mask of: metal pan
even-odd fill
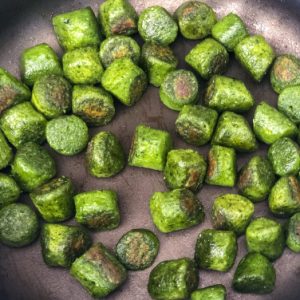
[[[102,180],[93,178],[86,173],[82,154],[68,159],[51,151],[57,162],[58,174],[70,176],[74,181],[79,192],[99,188],[110,188],[118,191],[122,216],[121,226],[116,230],[92,234],[95,241],[100,241],[112,249],[123,233],[133,228],[142,227],[148,228],[157,233],[161,242],[161,248],[155,264],[163,260],[193,255],[196,237],[202,229],[211,227],[209,213],[214,198],[221,193],[235,191],[230,189],[205,186],[198,195],[205,207],[207,217],[204,223],[191,229],[171,234],[160,234],[155,228],[149,216],[148,201],[153,192],[166,190],[161,172],[128,167],[120,174],[112,179]],[[81,286],[69,275],[67,270],[47,267],[42,260],[39,240],[32,245],[21,249],[11,249],[0,245],[0,300],[64,300],[69,299],[76,300],[91,299]],[[18,65],[19,55],[24,48],[43,42],[48,43],[61,53],[51,27],[51,17],[55,14],[90,5],[96,11],[101,1],[87,0],[54,0],[48,1],[26,0],[1,0],[0,13],[0,65],[14,74],[19,75]],[[289,52],[300,56],[300,1],[237,0],[229,1],[207,1],[216,11],[218,15],[222,16],[232,11],[240,15],[253,33],[263,34],[279,53]],[[137,124],[144,123],[154,127],[168,130],[173,136],[176,147],[190,147],[175,135],[174,124],[177,114],[164,107],[159,101],[157,88],[149,87],[141,101],[130,109],[117,104],[117,116],[111,124],[103,128],[91,129],[90,134],[92,135],[101,130],[110,130],[118,136],[127,152],[128,152],[132,135]],[[239,300],[270,299],[280,299],[293,300],[300,299],[300,257],[286,249],[283,256],[274,263],[277,273],[276,288],[272,294],[263,296],[237,294],[230,288],[234,270],[241,257],[246,253],[244,237],[240,237],[238,256],[235,265],[230,272],[223,274],[215,272],[200,271],[200,287],[221,283],[227,287],[229,299]],[[106,298],[112,300],[150,300],[146,287],[150,268],[141,272],[130,272],[128,280],[120,289]],[[255,83],[232,58],[227,75],[242,79],[250,89],[258,102],[264,99],[274,105],[278,96],[271,90],[268,77],[260,84]],[[140,11],[147,6],[160,5],[172,11],[185,0],[132,0],[133,5]],[[187,68],[183,60],[184,56],[196,42],[185,41],[180,36],[173,47],[178,57],[181,58],[180,67]],[[269,215],[266,203],[256,204],[256,216]],[[252,154],[239,155],[238,165],[241,166]],[[202,153],[207,154],[208,146],[196,149]],[[260,146],[260,152],[265,152],[266,147]],[[248,115],[250,121],[253,114],[252,110]],[[21,201],[29,201],[25,195]]]

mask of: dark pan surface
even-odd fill
[[[118,191],[122,216],[121,226],[113,231],[93,234],[94,241],[100,241],[112,249],[121,235],[132,228],[143,227],[151,229],[158,234],[162,246],[154,265],[163,260],[186,256],[193,257],[195,239],[200,231],[211,226],[209,214],[213,199],[221,193],[235,191],[230,189],[205,186],[198,195],[205,207],[207,217],[204,223],[191,229],[166,235],[158,232],[151,221],[148,210],[148,201],[153,192],[166,190],[161,173],[149,170],[128,167],[120,174],[113,179],[101,180],[93,178],[86,173],[82,154],[72,158],[60,156],[51,151],[57,162],[59,175],[67,175],[73,179],[79,192],[99,188],[111,188]],[[0,245],[0,299],[11,300],[70,300],[92,299],[75,280],[69,276],[68,270],[49,268],[43,263],[38,240],[33,245],[20,249],[11,249]],[[19,55],[23,49],[42,42],[48,43],[61,53],[51,28],[50,18],[55,14],[90,5],[96,13],[100,1],[60,0],[42,1],[26,0],[1,0],[0,13],[0,65],[19,77],[18,64]],[[279,53],[292,53],[300,56],[300,1],[241,0],[225,1],[212,0],[207,2],[216,10],[219,18],[232,11],[240,15],[253,33],[263,34]],[[117,135],[128,153],[132,135],[137,124],[144,123],[154,127],[168,130],[173,136],[176,147],[190,147],[175,135],[174,124],[177,114],[164,107],[159,101],[157,89],[150,87],[139,103],[130,109],[117,104],[117,117],[107,127],[90,130],[92,135],[103,129],[112,131]],[[238,256],[235,265],[230,272],[224,274],[215,272],[200,271],[200,287],[220,283],[224,284],[228,291],[228,299],[238,300],[271,299],[280,299],[293,300],[300,299],[300,257],[286,249],[283,256],[275,262],[277,273],[276,289],[272,294],[263,296],[237,294],[231,288],[231,280],[237,264],[242,256],[246,253],[244,237],[240,237]],[[130,272],[128,280],[120,289],[107,298],[111,300],[150,300],[146,289],[148,277],[151,268],[141,272]],[[254,82],[233,59],[226,75],[237,77],[244,81],[255,97],[256,101],[265,100],[275,105],[277,96],[271,89],[267,76],[261,85]],[[158,4],[172,11],[184,0],[132,0],[133,5],[140,11],[145,7]],[[180,67],[187,68],[182,59],[194,43],[178,38],[173,47],[180,60]],[[268,215],[266,203],[256,204],[256,216]],[[250,154],[239,155],[239,167],[252,155]],[[208,146],[196,149],[202,153],[207,154]],[[266,147],[260,146],[261,152],[265,152]],[[248,114],[251,120],[253,111]],[[29,201],[26,197],[21,201]]]

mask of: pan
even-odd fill
[[[58,155],[49,149],[56,161],[59,175],[70,176],[75,183],[78,192],[96,189],[113,189],[118,192],[122,219],[120,227],[112,231],[93,233],[93,242],[100,241],[112,249],[122,234],[133,228],[148,228],[157,234],[161,243],[160,252],[155,262],[182,257],[192,257],[197,236],[202,229],[211,227],[209,214],[214,198],[221,193],[236,192],[234,189],[205,186],[198,195],[205,208],[206,214],[205,222],[191,229],[169,234],[161,234],[156,230],[149,215],[148,202],[153,192],[166,190],[162,174],[156,171],[127,167],[122,173],[111,179],[95,179],[88,175],[84,166],[84,153],[71,158]],[[0,299],[7,300],[83,300],[92,299],[80,285],[69,275],[68,270],[47,267],[42,259],[39,240],[29,246],[18,250],[0,245]],[[54,36],[51,25],[51,17],[56,14],[91,5],[95,12],[102,1],[86,0],[54,0],[48,1],[26,0],[1,0],[0,13],[0,65],[19,77],[19,56],[23,49],[42,42],[48,43],[61,55],[61,51]],[[223,1],[212,0],[206,2],[214,8],[219,17],[234,12],[241,16],[252,33],[262,34],[271,43],[278,53],[292,53],[300,57],[300,1],[241,0]],[[132,136],[136,126],[141,123],[147,124],[153,127],[167,130],[171,133],[176,148],[191,148],[176,136],[174,126],[177,113],[169,110],[160,103],[157,89],[150,86],[139,103],[130,109],[117,103],[117,115],[111,124],[101,128],[90,129],[91,136],[102,130],[109,130],[116,134],[128,153]],[[239,246],[238,255],[234,267],[227,273],[200,271],[200,287],[220,283],[226,286],[229,300],[262,300],[295,300],[300,299],[300,257],[285,248],[283,256],[274,263],[277,273],[276,287],[272,294],[263,296],[238,294],[232,290],[231,285],[233,274],[238,262],[246,252],[244,236],[238,239]],[[106,298],[110,300],[150,300],[147,290],[147,280],[152,267],[139,272],[130,272],[128,280],[122,287]],[[232,58],[226,75],[239,78],[244,81],[253,94],[257,102],[264,100],[274,105],[277,97],[270,87],[268,76],[258,85],[250,77]],[[161,5],[173,12],[184,0],[133,0],[131,2],[139,12],[147,6]],[[188,68],[183,59],[186,54],[196,43],[179,37],[172,47],[180,61],[179,68]],[[263,202],[255,205],[255,216],[269,215],[267,204]],[[250,154],[241,154],[238,159],[239,168],[250,158]],[[201,147],[196,150],[206,155],[209,147]],[[25,194],[20,201],[31,203]],[[264,154],[267,148],[261,145],[259,152]],[[251,120],[254,111],[250,111],[246,116]]]

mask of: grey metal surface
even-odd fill
[[[206,219],[204,223],[191,229],[171,234],[161,234],[155,228],[149,216],[148,201],[153,192],[166,190],[161,173],[149,170],[128,167],[120,174],[112,179],[102,180],[93,178],[86,173],[82,154],[69,159],[51,152],[57,162],[58,174],[70,176],[74,180],[78,192],[102,188],[110,188],[118,191],[122,216],[121,226],[116,230],[92,234],[94,241],[101,241],[110,248],[114,246],[123,233],[133,228],[142,227],[151,229],[159,236],[161,247],[155,265],[160,261],[184,256],[193,257],[195,239],[200,231],[211,226],[209,213],[214,198],[221,193],[234,191],[234,189],[221,188],[206,186],[199,192],[199,197],[204,205],[206,213]],[[75,300],[92,299],[69,274],[67,270],[47,267],[42,260],[39,241],[36,241],[33,245],[19,249],[13,249],[0,245],[0,299],[11,300],[63,300],[70,299]],[[1,0],[0,13],[0,65],[14,74],[19,75],[18,62],[20,53],[25,48],[41,42],[47,42],[61,54],[60,50],[52,31],[50,20],[54,14],[90,5],[96,12],[100,1],[60,0],[43,1],[27,0]],[[240,15],[253,33],[263,34],[279,53],[293,53],[300,56],[300,1],[241,0],[225,1],[205,1],[212,6],[220,17],[232,11]],[[165,129],[172,133],[176,147],[190,147],[176,136],[174,129],[174,122],[178,113],[169,110],[160,103],[157,89],[150,87],[138,104],[130,109],[117,104],[117,115],[111,124],[105,127],[91,130],[91,135],[101,130],[110,130],[117,135],[128,153],[131,137],[137,124],[145,123],[157,128]],[[276,288],[272,294],[263,296],[237,294],[231,288],[231,280],[237,264],[242,256],[246,253],[244,237],[240,237],[238,256],[235,265],[230,272],[224,274],[215,272],[200,271],[199,287],[220,283],[224,284],[228,291],[228,299],[238,300],[271,299],[280,299],[293,300],[300,299],[300,257],[286,249],[283,256],[274,263],[277,273]],[[106,298],[112,300],[149,300],[146,287],[150,268],[141,272],[130,272],[127,282],[117,291]],[[265,100],[275,105],[277,97],[270,87],[268,77],[260,84],[255,83],[232,58],[227,75],[242,79],[258,101]],[[161,5],[172,11],[184,0],[131,0],[138,11],[150,5]],[[187,68],[182,58],[195,43],[178,38],[173,47],[180,60],[180,67]],[[268,215],[266,202],[255,205],[256,216]],[[238,163],[239,167],[253,154],[239,155]],[[196,149],[205,155],[209,147]],[[264,153],[267,147],[261,146],[259,151]],[[247,115],[251,121],[253,110]],[[29,201],[24,196],[22,201]]]

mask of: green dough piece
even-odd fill
[[[138,16],[134,8],[129,1],[125,0],[107,0],[101,4],[99,8],[99,19],[102,29],[102,30],[106,37],[113,35],[131,35],[137,33],[137,26]]]
[[[188,258],[182,258],[178,259],[165,261],[160,262],[151,272],[149,276],[148,287],[148,291],[152,299],[159,300],[181,300],[188,299],[192,291],[197,288],[199,279],[198,271],[197,270],[194,261]]]
[[[140,47],[136,41],[132,38],[127,36],[111,36],[104,40],[101,44],[99,53],[101,61],[104,67],[107,68],[111,63],[117,59],[124,58],[129,58],[136,64],[138,64],[140,60]]]
[[[120,214],[118,205],[118,201],[116,192],[109,190],[98,190],[94,191],[91,191],[78,194],[74,197],[76,213],[75,218],[77,222],[85,226],[90,229],[99,231],[102,230],[110,230],[114,229],[118,227],[120,223]]]
[[[90,247],[91,243],[91,239],[89,235],[82,228],[74,226],[69,225],[51,224],[44,224],[42,228],[41,237],[41,241],[42,253],[44,261],[48,266],[57,267],[64,267],[69,268],[74,260],[81,255]]]
[[[34,211],[28,206],[24,204],[20,203],[13,203],[6,206],[0,210],[0,242],[8,246],[13,247],[22,247],[30,244],[37,238],[39,230],[39,224],[38,219]]]
[[[275,216],[282,217],[287,217],[291,216],[295,213],[300,212],[300,186],[298,181],[296,177],[292,176],[282,177],[277,181],[273,187],[269,196],[269,207],[271,211]]]
[[[168,73],[161,85],[160,90],[160,99],[164,105],[173,110],[178,111],[182,109],[184,105],[191,104],[197,102],[199,88],[197,79],[195,75],[191,72],[186,70],[176,70]]]
[[[236,58],[241,64],[256,81],[260,82],[266,74],[272,63],[275,58],[275,54],[272,48],[261,35],[255,35],[254,36],[246,37],[242,41],[238,43],[234,50],[235,56]]]
[[[5,206],[15,202],[19,199],[21,191],[19,187],[15,181],[11,176],[1,173],[0,174],[0,209],[1,209]]]
[[[31,191],[48,181],[55,176],[56,172],[56,168],[55,163],[53,159],[46,150],[37,144],[32,142],[28,142],[20,147],[17,151],[11,166],[12,170],[12,174],[21,188],[27,192]]]
[[[102,75],[104,70],[102,65],[100,61],[100,58],[96,49],[92,47],[81,48],[75,49],[65,53],[62,58],[63,66],[64,76],[68,79],[74,84],[95,84],[100,83]]]
[[[88,125],[93,126],[103,126],[107,124],[111,121],[115,114],[114,100],[110,94],[100,87],[88,86],[77,85],[73,87],[72,104],[72,112],[76,115],[83,119]]]
[[[218,117],[218,113],[214,110],[200,105],[185,105],[181,110],[176,120],[175,127],[178,134],[182,137],[184,141],[190,144],[197,146],[202,146],[210,141],[214,131],[217,121]]]
[[[284,137],[279,139],[271,145],[268,151],[268,157],[272,165],[273,169],[276,174],[280,176],[293,175],[297,175],[300,169],[300,150],[298,145],[294,141],[287,137]]]
[[[275,181],[275,175],[271,164],[268,159],[264,158],[260,156],[256,155],[251,158],[246,165],[244,165],[240,172],[238,182],[238,188],[240,193],[244,196],[250,199],[254,203],[262,201],[267,197]]]
[[[189,52],[185,58],[186,63],[188,64],[200,74],[202,78],[208,80],[214,75],[223,73],[226,69],[229,61],[229,57],[228,53],[223,45],[216,41],[210,38],[207,38],[198,44]]]
[[[107,296],[119,287],[126,280],[127,276],[126,270],[111,252],[101,243],[98,243],[93,246],[81,256],[74,261],[71,267],[70,273],[94,298],[101,298]]]
[[[47,122],[43,115],[36,111],[33,107],[30,102],[24,102],[10,108],[3,113],[0,119],[0,126],[6,137],[11,144],[17,148],[23,144],[29,142],[35,142],[40,144],[45,141],[45,130]]]
[[[284,88],[300,84],[300,59],[299,59],[293,55],[288,54],[284,54],[279,56],[276,58],[271,70],[270,80],[274,91],[278,93],[278,94],[282,92]]]
[[[145,42],[152,42],[160,44],[165,46],[170,44],[174,42],[177,36],[178,28],[177,24],[170,14],[167,11],[167,10],[160,6],[153,6],[147,8],[142,11],[139,17],[138,26],[138,30],[140,35]]]
[[[22,102],[27,101],[30,99],[31,93],[30,89],[24,84],[18,80],[6,70],[0,67],[0,114],[5,110],[14,105]]]
[[[263,101],[256,108],[253,121],[253,128],[256,135],[258,139],[267,144],[271,144],[283,137],[294,137],[298,131],[296,125],[291,121],[283,114],[270,105]]]
[[[122,146],[114,134],[107,132],[103,131],[95,135],[91,140],[88,145],[86,156],[86,163],[88,172],[92,175],[96,177],[101,178],[111,177],[115,175],[121,171],[125,167],[126,161],[125,154]]]
[[[178,7],[175,12],[174,16],[178,23],[180,31],[183,37],[193,40],[202,39],[210,35],[212,28],[217,21],[216,15],[212,8],[206,4],[199,1],[187,1]]]
[[[84,150],[88,142],[89,137],[88,134],[88,128],[84,121],[78,117],[74,115],[68,115],[59,117],[48,122],[46,129],[46,138],[51,148],[53,148],[57,152],[63,155],[71,156],[79,153]]]
[[[167,159],[164,171],[164,179],[167,185],[171,189],[182,188],[186,188],[191,190],[195,192],[201,188],[206,174],[207,164],[203,156],[198,152],[191,149],[176,149],[170,151],[167,156]]]
[[[213,185],[233,187],[235,184],[237,175],[236,172],[236,153],[234,149],[217,145],[213,145],[208,154],[208,168],[205,181],[208,184]]]
[[[207,229],[202,231],[199,235],[196,243],[195,252],[195,260],[198,266],[202,269],[226,272],[233,266],[236,257],[237,251],[237,240],[234,232],[230,231],[224,231],[212,229]]]
[[[70,179],[62,175],[61,177],[53,179],[39,187],[30,193],[30,197],[33,203],[45,221],[50,222],[59,222],[64,221],[68,219],[73,215],[74,211],[74,204],[73,200],[74,188],[72,183]]]
[[[248,253],[239,263],[234,275],[233,282],[233,288],[237,291],[242,293],[261,294],[267,294],[272,292],[275,286],[276,277],[276,273],[274,268],[267,258],[262,255],[258,253]]]
[[[191,300],[226,300],[226,296],[227,294],[226,289],[223,285],[219,284],[211,286],[195,290],[191,295]]]
[[[281,225],[277,221],[264,217],[260,217],[253,220],[247,228],[246,233],[246,239],[247,247],[249,252],[255,252],[259,253],[263,255],[272,261],[280,257],[284,251],[285,243],[285,238],[283,230]]]
[[[51,74],[58,75],[63,75],[61,64],[57,55],[54,51],[48,44],[42,43],[30,48],[24,50],[21,56],[20,63],[21,75],[23,80],[27,85],[32,86],[36,80],[42,76]]]
[[[163,233],[167,233],[189,228],[196,225],[200,224],[204,219],[204,213],[203,206],[193,193],[189,190],[185,189],[176,189],[169,192],[155,192],[152,196],[150,200],[150,210],[152,219],[157,228]]]
[[[278,98],[278,110],[283,113],[288,117],[290,118],[290,120],[297,124],[300,124],[300,79],[299,80],[299,85],[295,86],[287,87],[283,89]],[[300,78],[300,74],[299,77]]]
[[[158,253],[159,249],[159,240],[153,232],[149,230],[145,229],[132,229],[123,235],[116,245],[116,254],[120,262],[129,270],[136,271],[145,269],[152,265]]]
[[[141,61],[142,65],[148,76],[149,82],[153,85],[157,87],[161,86],[161,85],[168,73],[175,70],[178,64],[178,60],[170,47],[157,44],[155,43],[147,42],[143,44],[141,57]]]
[[[254,213],[254,206],[252,202],[246,198],[242,196],[235,194],[227,194],[219,196],[215,200],[212,209],[212,214],[211,212],[213,226],[217,229],[230,230],[234,231],[238,236],[242,235],[245,231]]]
[[[101,81],[103,87],[121,101],[124,105],[131,106],[135,104],[141,98],[147,87],[147,77],[143,70],[133,63],[131,59],[127,58],[122,58],[114,61],[105,71]]]
[[[224,17],[215,24],[212,29],[212,34],[213,38],[220,42],[226,47],[228,51],[233,51],[239,42],[240,42],[249,35],[246,27],[244,23],[239,16],[233,13],[230,13]]]
[[[35,108],[41,113],[50,119],[55,118],[66,113],[70,110],[71,106],[71,86],[68,81],[61,76],[51,74],[40,77],[36,80],[33,87],[32,96],[31,100]]]
[[[300,231],[299,233],[300,225],[300,213],[296,213],[296,214],[292,216],[288,222],[287,229],[287,235],[286,244],[289,249],[297,253],[300,253]]]
[[[218,121],[217,125],[212,141],[212,145],[219,145],[233,148],[241,152],[247,152],[256,150],[258,145],[254,134],[249,124],[245,118],[241,115],[231,112],[223,112]]]
[[[1,130],[0,131],[0,150],[1,148],[0,155],[0,170],[8,166],[11,161],[13,157],[13,154],[12,149],[8,143],[6,139]]]
[[[220,112],[226,111],[241,112],[245,112],[252,108],[254,104],[254,100],[250,92],[242,81],[224,76],[218,75],[214,75],[211,79],[208,84],[204,98],[205,105],[216,110]]]
[[[52,22],[59,44],[67,51],[73,50],[77,48],[81,48],[89,46],[93,46],[97,47],[100,43],[100,32],[98,23],[93,11],[90,7],[86,7],[81,9],[57,15],[52,18]]]
[[[168,152],[172,149],[172,141],[171,137],[169,133],[165,131],[156,129],[143,125],[138,125],[135,130],[135,133],[133,138],[129,155],[128,162],[130,166],[141,167],[161,171],[164,169]]]

